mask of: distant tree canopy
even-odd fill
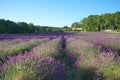
[[[77,28],[81,27],[79,22],[75,22],[70,26],[73,28]]]
[[[87,32],[92,31],[98,31],[107,30],[107,29],[120,31],[120,12],[119,11],[115,13],[109,14],[110,13],[106,13],[101,15],[91,15],[86,18],[84,18],[79,22],[75,22],[70,26],[73,28],[83,28],[83,31],[89,31]]]
[[[62,32],[61,28],[54,27],[42,26],[36,26],[32,23],[27,24],[26,22],[16,22],[18,23],[8,20],[0,19],[0,34],[9,34],[13,33],[11,34],[25,33],[38,33],[51,32]]]
[[[88,32],[92,31],[96,31],[111,30],[119,31],[120,33],[120,12],[118,11],[119,12],[111,13],[113,14],[107,13],[100,15],[91,15],[85,18],[84,18],[79,22],[75,22],[70,26],[72,27],[64,26],[62,27],[64,28],[54,27],[44,26],[34,25],[33,23],[29,23],[29,24],[25,22],[16,22],[18,23],[8,20],[0,19],[0,34],[9,34],[13,33],[11,34],[27,33],[37,33],[52,32],[67,32],[74,31],[72,32],[77,31],[77,32],[81,31],[85,31]]]

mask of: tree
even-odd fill
[[[31,33],[35,32],[35,27],[33,23],[29,23],[28,26],[28,32]]]
[[[75,22],[70,26],[73,28],[79,28],[80,27],[80,23],[79,22]]]
[[[20,29],[19,32],[22,33],[28,33],[29,31],[28,27],[29,27],[27,23],[23,22],[19,22],[16,24],[18,24]]]
[[[4,19],[0,19],[0,34],[2,34],[6,33],[5,24],[5,20]]]
[[[80,25],[83,29],[85,31],[100,31],[108,29],[115,30],[119,30],[120,32],[120,13],[118,10],[118,12],[110,14],[111,13],[107,13],[100,15],[91,15],[87,17],[82,19],[83,20],[79,21],[81,22],[76,24],[76,22],[72,24],[71,28],[72,27],[76,27],[77,24],[77,27],[79,23]]]

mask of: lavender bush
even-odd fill
[[[5,52],[9,52],[11,57],[7,58],[7,60],[3,62],[2,60],[0,63],[0,80],[120,80],[120,54],[119,56],[120,50],[120,46],[119,48],[120,42],[120,36],[119,34],[107,33],[74,33],[64,34],[65,33],[57,35],[55,34],[46,34],[38,35],[40,34],[32,35],[28,34],[24,36],[25,35],[16,35],[15,38],[18,38],[18,40],[11,40],[15,37],[11,35],[11,37],[7,35],[5,36],[6,38],[7,39],[12,37],[12,39],[6,41],[2,40],[0,41],[0,54],[3,57],[4,55],[8,56],[8,53]],[[23,51],[29,49],[32,45],[33,47],[34,41],[37,46],[32,49],[28,52],[23,55],[24,54],[19,54],[15,56],[11,55],[15,52]],[[38,44],[39,42],[39,38],[45,38],[47,37],[48,38],[44,40],[40,39],[40,44]],[[25,41],[19,41],[19,38],[22,39],[28,39]],[[14,44],[15,45],[18,44],[18,46],[15,46],[15,49],[13,49]],[[54,60],[58,60],[65,65],[60,64],[60,62]],[[21,47],[20,47],[19,44],[25,45]],[[33,39],[33,42],[30,42],[31,39]],[[36,40],[38,40],[38,43],[36,43]],[[26,48],[27,44],[29,47]],[[1,38],[5,37],[3,35]],[[1,54],[1,53],[5,53],[4,54]],[[10,47],[5,47],[8,46]]]
[[[112,52],[102,53],[99,55],[99,60],[97,64],[97,68],[95,72],[94,80],[120,80],[120,62],[119,64],[120,60],[120,56],[116,53],[111,51]]]
[[[65,69],[64,71],[64,66],[58,62],[56,62],[53,58],[43,55],[30,53],[26,53],[23,55],[19,54],[18,56],[10,57],[9,56],[9,60],[7,60],[4,64],[0,63],[1,64],[0,69],[0,80],[65,80],[64,77]]]
[[[13,43],[9,44],[11,43],[5,43],[2,45],[0,45],[0,59],[2,59],[7,56],[11,56],[9,55],[13,56],[11,55],[16,55],[20,52],[22,52],[26,50],[30,50],[33,46],[38,45],[38,43],[40,43],[48,39],[39,39],[33,40],[35,39],[29,39],[31,40],[23,41],[23,40],[16,43],[17,42]],[[17,41],[18,41],[18,40],[17,39]]]
[[[67,55],[71,55],[71,60],[73,60],[74,64],[73,62],[74,69],[76,73],[75,80],[80,80],[78,79],[85,80],[118,80],[120,79],[119,75],[120,65],[119,63],[120,61],[118,53],[115,53],[115,50],[112,50],[116,48],[111,49],[110,47],[108,48],[98,45],[96,47],[95,44],[103,43],[102,44],[107,46],[110,45],[106,42],[101,42],[99,41],[102,39],[96,40],[100,42],[93,42],[95,41],[95,38],[92,37],[91,39],[89,36],[89,39],[85,39],[86,37],[85,35],[83,40],[83,36],[81,37],[75,36],[71,36],[71,38],[68,38],[67,41],[67,45],[66,49],[69,54]]]
[[[54,57],[54,58],[59,55],[59,50],[61,49],[60,42],[61,42],[60,37],[53,39],[38,45],[39,46],[34,47],[31,51],[31,52],[36,53],[44,54],[50,56]]]
[[[119,76],[120,72],[120,63],[119,63],[120,61],[119,56],[116,56],[117,54],[111,51],[112,52],[106,52],[108,53],[104,52],[97,55],[89,53],[87,54],[81,54],[78,59],[75,63],[74,66],[75,66],[76,74],[76,78],[78,79],[89,80],[87,79],[92,80],[119,80],[120,78],[120,74]],[[118,57],[116,60],[115,56]]]
[[[87,54],[92,55],[88,53],[96,54],[99,52],[94,48],[93,47],[94,45],[85,41],[79,39],[75,39],[74,37],[72,38],[67,38],[66,45],[67,43],[66,48],[66,50],[71,59],[69,60],[74,60],[70,62],[74,63],[76,59],[77,60],[78,59],[80,55],[84,53],[84,54],[89,55]]]

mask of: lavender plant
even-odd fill
[[[60,48],[61,50],[60,41],[61,43],[60,37],[53,39],[39,45],[35,47],[31,50],[33,53],[38,53],[46,55],[51,56],[55,58],[57,56],[58,56]]]
[[[8,43],[5,44],[5,42],[3,46],[0,46],[0,59],[2,59],[7,56],[13,55],[17,55],[19,52],[23,52],[23,51],[31,49],[33,46],[38,45],[38,43],[40,43],[48,39],[36,39],[38,40],[30,39],[32,40],[23,41],[25,42],[22,41],[18,43],[10,44],[8,46]]]
[[[119,75],[120,77],[119,73],[120,75],[119,70],[120,72],[119,56],[116,56],[117,54],[111,51],[112,52],[106,52],[108,53],[104,52],[103,52],[99,54],[96,54],[98,55],[87,53],[89,54],[81,54],[78,59],[75,63],[74,65],[76,70],[76,78],[78,79],[89,80],[87,79],[94,80],[118,80],[120,79]],[[116,59],[115,56],[118,57],[116,61]]]
[[[71,37],[73,38],[68,38],[67,41],[67,46],[66,48],[68,53],[72,56],[71,59],[71,60],[75,58],[77,58],[73,61],[76,63],[73,64],[75,72],[76,72],[76,75],[75,80],[80,80],[78,79],[87,80],[118,80],[120,79],[119,76],[119,69],[120,71],[119,64],[120,60],[119,55],[118,56],[116,52],[115,54],[115,50],[110,50],[112,49],[108,48],[107,49],[102,47],[103,48],[101,51],[101,47],[98,45],[97,48],[94,46],[94,42],[95,40],[91,38],[92,41],[89,41],[88,39],[84,41],[82,37],[74,36]],[[105,44],[103,45],[105,45],[109,44],[107,43]],[[98,44],[99,44],[100,43],[96,43]]]
[[[65,80],[64,77],[65,69],[64,71],[64,66],[58,62],[56,61],[52,58],[44,55],[38,54],[28,53],[23,54],[25,55],[19,54],[18,56],[10,57],[9,56],[9,60],[7,60],[3,65],[1,62],[0,71],[0,80]]]
[[[114,52],[110,51],[112,52],[102,53],[99,55],[99,60],[97,64],[98,65],[96,70],[95,73],[94,80],[119,80],[120,78],[120,62],[119,64],[120,60],[120,56]]]
[[[85,41],[79,39],[75,39],[74,37],[72,38],[67,38],[66,45],[67,43],[66,48],[66,50],[71,59],[69,60],[74,60],[70,62],[74,63],[75,61],[76,60],[77,60],[81,54],[86,54],[87,56],[89,52],[90,53],[96,54],[99,52],[94,48],[93,47],[94,45]],[[92,54],[90,54],[90,55],[91,55]]]

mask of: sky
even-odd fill
[[[0,0],[0,19],[10,20],[16,22],[23,22],[32,23],[36,25],[45,26],[63,27],[64,26],[72,26],[70,25],[74,22],[78,22],[84,18],[90,15],[100,15],[106,13],[113,13],[117,11],[120,11],[120,0]]]

